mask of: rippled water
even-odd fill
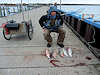
[[[61,10],[68,12],[73,12],[74,11],[80,14],[84,14],[82,13],[87,14],[94,14],[94,19],[99,19],[100,21],[100,5],[62,5],[61,8]],[[57,7],[60,9],[60,6]]]

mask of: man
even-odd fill
[[[47,43],[47,47],[51,47],[52,43],[52,38],[50,34],[52,32],[60,33],[59,34],[57,41],[57,45],[61,47],[62,49],[64,47],[63,43],[65,36],[65,32],[62,28],[63,22],[63,20],[59,13],[59,11],[56,7],[52,6],[54,7],[50,7],[50,9],[48,11],[47,15],[43,15],[40,19],[39,21],[40,25],[44,30],[44,37],[46,41],[47,39],[48,45]]]
[[[57,3],[55,1],[54,6],[58,7],[57,6]]]

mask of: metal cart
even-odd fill
[[[11,39],[13,34],[16,34],[25,33],[31,41],[33,34],[33,29],[32,22],[29,18],[29,21],[25,21],[24,18],[24,14],[22,11],[23,21],[20,23],[16,23],[16,21],[12,20],[8,21],[2,25],[3,27],[3,35],[6,40],[10,40]],[[28,13],[28,19],[29,17],[29,11]],[[22,0],[21,1],[21,6],[22,4]]]

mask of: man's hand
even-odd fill
[[[42,28],[43,29],[45,29],[44,25]]]
[[[46,30],[46,28],[43,28],[43,32],[47,31]]]

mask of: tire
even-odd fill
[[[31,20],[30,19],[29,24],[27,27],[29,28],[27,28],[28,32],[28,37],[31,41],[33,37],[33,28]]]
[[[6,34],[5,28],[4,30],[3,28],[3,35],[6,40],[10,40],[11,38],[11,34]]]

